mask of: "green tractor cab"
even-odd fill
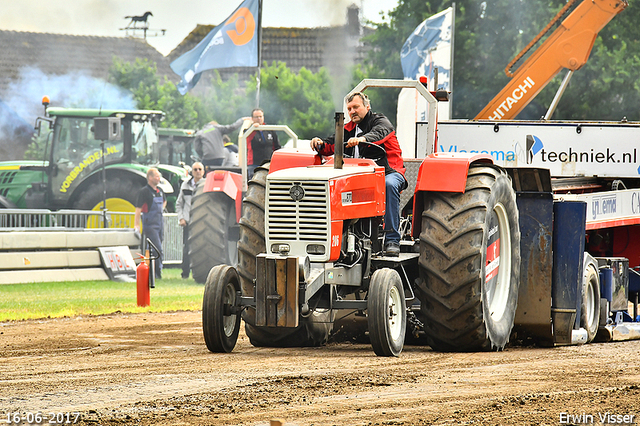
[[[146,173],[150,167],[158,167],[164,178],[160,185],[167,194],[169,212],[173,211],[180,184],[189,174],[184,168],[160,164],[160,145],[158,135],[158,123],[164,119],[163,111],[145,110],[124,110],[80,109],[51,107],[45,109],[45,117],[39,117],[36,121],[36,131],[44,146],[41,161],[24,161],[0,162],[0,207],[11,208],[23,208],[101,210],[103,206],[103,191],[106,186],[106,209],[112,211],[133,212],[137,191],[146,184]],[[113,127],[108,136],[104,136],[100,127],[106,118]]]
[[[195,160],[196,154],[194,145],[196,130],[188,129],[181,129],[159,128],[158,133],[160,144],[160,159],[161,163],[176,166],[182,166],[191,165]]]

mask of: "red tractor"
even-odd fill
[[[493,165],[489,155],[452,155],[432,154],[422,161],[409,162],[410,196],[403,207],[404,232],[400,257],[385,257],[382,253],[381,224],[385,209],[385,171],[372,160],[344,158],[338,148],[335,159],[323,159],[313,153],[296,150],[281,150],[274,153],[269,170],[257,169],[246,194],[240,226],[237,267],[219,265],[211,269],[207,279],[203,303],[203,328],[207,347],[214,352],[229,352],[235,347],[242,315],[250,342],[256,346],[315,346],[324,344],[330,336],[338,309],[366,313],[369,337],[376,355],[397,356],[402,351],[409,317],[412,332],[419,332],[421,321],[427,321],[424,331],[432,348],[444,350],[502,349],[507,342],[513,325],[518,291],[520,256],[520,236],[515,193],[506,171]],[[427,144],[435,146],[435,96],[416,81],[384,83],[390,87],[414,87],[427,99],[434,116],[429,125]],[[342,120],[336,120],[336,148],[342,147]],[[419,302],[418,316],[411,308]]]
[[[324,344],[332,333],[338,311],[366,319],[367,333],[376,355],[399,356],[407,335],[423,337],[432,349],[444,351],[499,350],[506,346],[515,325],[519,333],[543,344],[559,345],[640,338],[638,299],[640,292],[640,270],[629,267],[630,260],[637,266],[636,246],[616,257],[585,244],[588,204],[629,226],[629,236],[638,233],[640,213],[636,208],[640,192],[634,189],[587,195],[598,198],[585,200],[580,196],[554,195],[550,170],[536,167],[499,167],[488,153],[436,153],[437,101],[447,94],[429,91],[417,81],[364,80],[351,93],[371,87],[415,88],[429,103],[427,123],[417,123],[415,153],[427,153],[424,159],[404,159],[409,187],[401,195],[401,252],[399,258],[383,256],[384,169],[369,159],[342,158],[343,114],[336,114],[336,155],[330,159],[298,150],[281,150],[274,153],[269,170],[258,168],[244,199],[238,245],[238,266],[217,265],[208,273],[203,302],[203,335],[210,352],[230,352],[236,344],[242,317],[249,340],[254,346],[316,346]],[[623,209],[623,196],[637,201],[629,212]]]

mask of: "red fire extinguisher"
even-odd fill
[[[149,261],[149,253],[147,249],[147,257],[140,255],[143,260],[138,266],[136,271],[137,279],[137,306],[145,307],[150,305],[150,296],[149,273],[149,266],[147,262]]]

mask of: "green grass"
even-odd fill
[[[95,281],[17,284],[0,285],[0,321],[66,317],[82,315],[99,315],[117,312],[131,313],[150,312],[162,312],[182,310],[201,310],[204,287],[190,278],[186,280],[181,278],[181,269],[165,268],[163,272],[163,280],[156,281],[156,287],[150,290],[150,307],[137,307],[137,283],[126,283],[111,281]]]

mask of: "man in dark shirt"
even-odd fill
[[[143,236],[142,247],[143,253],[146,252],[146,238],[149,238],[159,251],[154,251],[153,247],[149,247],[150,252],[159,258],[155,261],[155,275],[157,279],[161,279],[162,275],[162,263],[163,219],[163,212],[166,205],[166,198],[164,193],[158,185],[162,177],[160,172],[155,168],[150,168],[147,173],[147,185],[138,192],[135,208],[135,214],[134,227],[137,232],[140,232],[140,224],[142,218],[142,224]]]
[[[280,149],[277,133],[273,131],[264,131],[256,130],[247,137],[247,155],[248,175],[250,179],[253,174],[254,170],[263,163],[270,160],[274,151]],[[263,109],[257,108],[252,111],[251,118],[254,126],[265,125]]]

